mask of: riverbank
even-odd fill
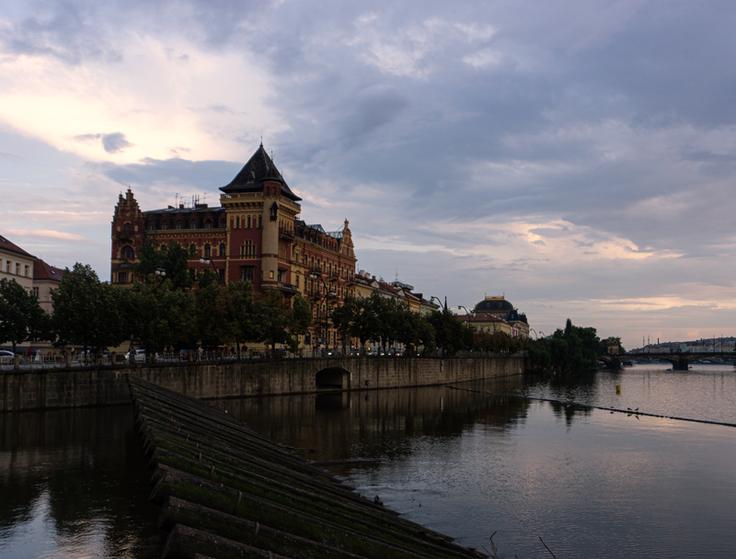
[[[131,400],[127,378],[132,376],[198,399],[214,399],[312,393],[327,389],[360,390],[428,386],[520,375],[524,369],[524,355],[514,354],[466,358],[359,357],[311,359],[289,359],[265,361],[235,361],[141,365],[137,366],[3,372],[0,376],[0,412],[130,404]]]

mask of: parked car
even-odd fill
[[[6,350],[0,350],[0,364],[5,365],[13,364],[15,355],[12,351]]]
[[[126,360],[130,361],[131,359],[136,362],[145,362],[146,358],[146,353],[145,349],[139,349],[135,349],[131,352],[126,353]]]

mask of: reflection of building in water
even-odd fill
[[[459,437],[465,428],[477,423],[503,427],[514,423],[526,414],[528,400],[495,397],[488,393],[513,393],[521,384],[521,376],[503,378],[459,384],[456,389],[445,387],[428,387],[345,392],[325,401],[322,395],[311,395],[220,400],[212,402],[264,435],[278,442],[303,449],[309,449],[309,458],[315,460],[343,460],[355,458],[401,456],[411,452],[412,439],[419,437]],[[470,392],[468,388],[485,392]]]

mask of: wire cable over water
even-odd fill
[[[641,416],[667,419],[705,424],[716,425],[731,427],[736,427],[736,423],[724,422],[705,419],[690,418],[660,414],[638,411],[638,408],[634,410],[628,408],[624,410],[619,408],[598,406],[570,401],[565,401],[561,400],[504,393],[495,393],[489,391],[458,387],[450,384],[445,384],[444,386],[451,389],[487,395],[497,397],[512,398],[535,401],[547,402],[560,405],[564,407],[572,407],[584,410],[599,410],[625,414],[631,416]]]

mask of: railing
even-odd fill
[[[349,349],[343,352],[341,348],[317,348],[296,353],[278,349],[274,353],[270,350],[258,351],[242,351],[239,358],[236,352],[226,351],[190,351],[157,353],[152,359],[147,359],[145,353],[136,352],[132,357],[125,353],[106,353],[99,356],[76,354],[65,356],[58,353],[51,355],[0,357],[0,374],[16,370],[21,371],[74,368],[104,368],[154,365],[207,363],[267,361],[289,359],[337,359],[350,358],[399,359],[416,357],[431,358],[474,358],[507,357],[512,355],[523,356],[524,352],[513,353],[475,352],[460,352],[454,355],[444,355],[439,351],[429,354],[414,352],[410,353],[397,349],[360,351],[356,349]]]

